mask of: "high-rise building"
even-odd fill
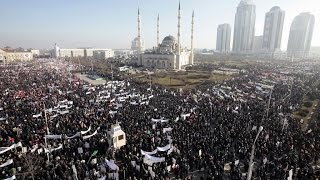
[[[289,56],[294,56],[301,57],[308,56],[310,49],[313,34],[315,19],[314,15],[313,15],[308,12],[304,12],[295,17],[291,25],[289,38],[287,50]]]
[[[233,46],[233,52],[236,53],[244,53],[242,54],[251,53],[252,51],[254,38],[255,30],[255,26],[256,12],[255,14],[256,7],[252,0],[241,0],[240,4],[238,5],[237,10],[235,17],[234,31]]]
[[[282,34],[284,21],[285,13],[284,11],[279,8],[281,7],[276,6],[272,7],[270,11],[266,13],[265,18],[263,41],[262,47],[265,51],[269,52],[273,52],[277,50],[280,50],[281,44]]]
[[[221,24],[220,26],[219,24],[217,31],[217,35],[216,50],[220,52],[221,53],[229,53],[230,51],[230,44],[231,28],[229,24]]]
[[[261,53],[263,45],[263,36],[255,36],[254,39],[253,48],[253,52],[257,54],[260,53]]]

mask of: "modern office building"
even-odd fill
[[[256,7],[252,0],[241,0],[240,4],[238,5],[237,10],[235,17],[234,31],[233,44],[233,52],[239,54],[245,54],[252,53],[254,39],[255,31]]]
[[[291,25],[288,43],[287,52],[289,56],[302,57],[308,56],[310,49],[313,34],[315,19],[314,15],[313,15],[308,12],[304,12],[295,17]]]
[[[284,22],[285,12],[278,7],[278,6],[274,6],[270,11],[266,13],[265,18],[263,41],[262,47],[264,51],[268,52],[272,52],[279,51],[281,47],[281,43],[283,27]]]
[[[231,28],[229,24],[222,24],[218,26],[217,31],[217,35],[216,50],[220,52],[221,53],[229,53],[230,51],[230,44]]]

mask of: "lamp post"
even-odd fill
[[[270,91],[269,99],[268,100],[267,111],[267,115],[266,115],[268,119],[270,105],[272,95],[273,89],[273,87]]]
[[[253,163],[255,148],[255,144],[259,136],[263,129],[263,126],[260,126],[257,134],[253,144],[250,158],[249,166],[248,171],[247,180],[251,180],[252,174],[253,164],[255,163]]]
[[[43,105],[45,117],[46,127],[47,125],[47,133],[45,134],[49,135],[50,133],[48,123],[46,110],[45,101],[43,101]],[[45,145],[48,150],[48,146],[47,139],[45,136]],[[50,162],[50,157],[48,152],[47,155],[48,162]]]

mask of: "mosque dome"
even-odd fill
[[[170,36],[166,36],[163,40],[161,46],[167,46],[165,47],[172,46],[176,43],[176,40],[173,36],[169,35]]]
[[[131,46],[131,50],[133,50],[138,51],[139,49],[139,39],[137,36],[132,42]],[[141,39],[141,43],[140,47],[141,45],[141,50],[144,51],[145,49],[145,43],[143,38],[139,38]]]

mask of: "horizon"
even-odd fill
[[[171,35],[176,37],[177,31],[177,13],[179,1],[165,0],[160,2],[156,1],[131,1],[127,0],[115,1],[105,1],[99,0],[92,2],[80,0],[45,2],[38,0],[26,1],[11,0],[2,3],[0,15],[10,18],[4,18],[2,22],[2,27],[0,31],[0,47],[8,46],[18,48],[18,47],[40,49],[52,49],[56,42],[60,48],[69,48],[88,47],[97,48],[130,49],[132,40],[137,36],[137,9],[140,8],[142,23],[142,38],[145,40],[146,48],[151,48],[156,45],[156,18],[160,13],[160,42],[166,36]],[[217,28],[219,24],[229,23],[231,27],[231,48],[233,40],[234,21],[236,9],[241,0],[233,0],[230,2],[224,2],[205,0],[199,3],[189,0],[181,1],[182,20],[181,35],[182,39],[181,46],[190,48],[191,22],[192,11],[195,10],[195,32],[194,45],[195,49],[215,49],[216,43]],[[288,41],[290,27],[293,19],[302,12],[309,12],[315,16],[315,25],[311,47],[320,47],[320,11],[316,8],[319,3],[315,0],[308,0],[304,1],[294,0],[282,0],[279,2],[272,0],[265,2],[262,0],[255,0],[256,10],[256,15],[255,36],[263,35],[265,13],[275,6],[279,6],[286,13],[284,22],[284,26],[281,46],[281,50],[286,50]]]

